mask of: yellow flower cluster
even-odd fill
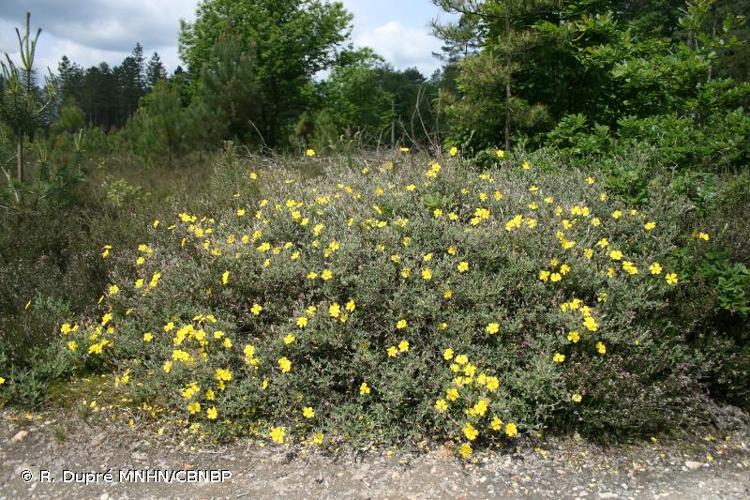
[[[438,413],[447,415],[451,411],[452,405],[459,412],[470,419],[464,422],[461,432],[466,439],[471,442],[477,439],[480,434],[479,430],[476,426],[485,425],[491,430],[495,432],[502,430],[503,421],[498,415],[490,415],[490,409],[493,395],[497,394],[501,384],[499,378],[478,370],[477,366],[472,364],[468,356],[464,354],[458,354],[450,347],[444,350],[442,354],[443,359],[449,363],[449,369],[454,375],[451,385],[444,390],[444,397],[436,399],[434,407]],[[473,453],[470,443],[463,443],[459,449],[459,454],[466,459]],[[514,437],[518,434],[515,424],[509,423],[505,428],[506,437]],[[499,330],[499,324],[491,323],[488,327],[497,325]]]
[[[450,159],[444,168],[437,161],[399,178],[401,158],[380,166],[362,168],[363,184],[344,178],[339,182],[305,185],[289,178],[274,196],[254,201],[233,201],[230,210],[216,218],[180,212],[174,225],[152,223],[179,251],[196,253],[210,266],[207,281],[189,291],[214,303],[231,296],[214,314],[180,315],[172,310],[154,322],[137,326],[137,339],[156,361],[158,376],[179,381],[180,411],[191,419],[227,419],[230,413],[223,404],[227,386],[248,380],[264,391],[273,383],[291,387],[309,365],[299,352],[313,344],[317,350],[330,339],[358,339],[345,347],[369,360],[380,357],[392,366],[407,365],[420,355],[442,355],[452,378],[434,402],[434,409],[454,426],[461,456],[471,456],[476,441],[500,432],[510,439],[519,433],[516,423],[506,421],[505,391],[497,375],[481,370],[488,360],[470,361],[468,355],[447,348],[441,353],[425,353],[425,324],[439,333],[449,329],[450,318],[439,314],[463,314],[467,288],[486,268],[489,257],[474,254],[484,233],[501,237],[513,256],[532,256],[523,270],[535,290],[567,298],[582,273],[594,270],[602,279],[595,309],[576,297],[550,309],[566,323],[559,328],[560,342],[543,353],[544,362],[564,372],[582,356],[603,356],[619,348],[609,327],[607,284],[646,281],[650,285],[677,285],[680,280],[671,267],[668,254],[641,251],[631,238],[621,238],[626,229],[652,241],[666,224],[635,211],[613,205],[607,193],[594,192],[587,202],[551,196],[540,172],[525,160],[516,174],[526,180],[519,186],[503,186],[488,172],[467,175],[468,181],[446,197],[425,201],[452,171]],[[141,244],[127,255],[135,257],[135,275],[105,286],[101,318],[93,322],[65,323],[59,328],[69,350],[83,357],[108,357],[118,341],[117,330],[146,312],[148,300],[176,287],[178,266],[164,256],[164,246]],[[361,319],[357,301],[366,314],[372,301],[355,291],[358,268],[346,266],[346,259],[357,250],[368,259],[378,259],[398,290],[417,288],[435,291],[435,320],[402,309],[389,311],[383,324],[373,330]],[[494,345],[506,339],[514,329],[513,311],[485,312],[467,328],[473,342]],[[292,279],[304,291],[279,301],[270,294],[245,296],[254,272],[266,277],[281,269],[286,273],[274,277],[274,283]],[[368,405],[387,391],[380,378],[355,376],[348,383],[347,394]],[[448,236],[438,245],[425,243],[416,226],[425,222]],[[301,396],[289,413],[308,420],[315,418],[315,409]],[[285,426],[262,429],[277,444],[289,440]],[[133,385],[138,369],[117,375],[116,386]],[[522,244],[526,239],[544,243],[541,255],[532,253]],[[583,388],[565,394],[566,404],[583,402]],[[103,259],[117,252],[108,244],[100,250]],[[710,240],[707,233],[695,232],[696,243]],[[227,311],[241,311],[236,319],[222,316]],[[448,155],[457,156],[460,149],[452,146]],[[258,180],[258,172],[249,172],[249,180]],[[462,343],[462,352],[475,352]],[[518,279],[518,290],[527,285]]]

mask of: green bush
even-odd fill
[[[716,343],[705,349],[699,337],[705,327],[686,302],[702,278],[683,273],[683,257],[701,256],[708,242],[690,235],[704,230],[691,224],[693,205],[683,197],[657,188],[638,210],[627,206],[604,191],[603,176],[569,169],[545,172],[535,166],[550,161],[537,157],[528,170],[511,161],[477,174],[459,159],[415,168],[417,158],[402,156],[358,169],[329,163],[323,177],[311,178],[295,170],[249,169],[237,161],[224,164],[225,188],[211,187],[226,194],[231,208],[180,216],[149,227],[140,244],[111,251],[109,282],[97,317],[65,318],[58,346],[74,355],[79,369],[117,372],[117,386],[134,401],[223,436],[272,431],[271,438],[317,437],[322,431],[364,440],[434,437],[461,442],[460,454],[469,455],[471,445],[503,442],[518,431],[575,429],[597,439],[648,434],[700,422],[704,377],[728,373],[700,365],[710,351],[727,358]],[[226,170],[241,169],[241,177]]]

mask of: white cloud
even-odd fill
[[[371,47],[397,68],[416,67],[424,74],[429,77],[435,69],[439,68],[439,63],[431,54],[440,50],[440,42],[429,34],[427,29],[408,28],[396,21],[390,21],[369,31],[356,36],[354,41],[355,45]]]
[[[37,67],[55,70],[63,54],[85,68],[104,61],[111,65],[119,64],[130,52],[137,41],[143,45],[146,57],[156,50],[170,72],[180,63],[177,52],[177,41],[180,18],[193,20],[198,0],[0,0],[0,51],[17,52],[14,27],[22,25],[26,10],[32,13],[32,27],[40,26],[44,29],[38,46]],[[345,6],[355,14],[353,40],[356,45],[371,47],[397,68],[402,69],[415,66],[428,77],[440,63],[432,57],[431,52],[439,50],[440,43],[430,35],[428,24],[431,18],[441,12],[428,0],[344,0]]]
[[[55,71],[60,58],[65,55],[85,68],[104,61],[111,65],[119,64],[130,52],[138,41],[143,45],[146,59],[156,50],[170,72],[179,64],[177,52],[177,38],[180,18],[193,19],[197,0],[100,0],[74,1],[48,0],[0,0],[0,52],[6,51],[17,58],[17,42],[14,29],[25,22],[25,11],[30,11],[32,30],[40,26],[43,30],[37,49],[37,67]]]

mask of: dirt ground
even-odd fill
[[[29,414],[0,410],[0,498],[270,498],[502,498],[515,497],[548,498],[659,498],[673,499],[750,498],[750,429],[745,423],[729,432],[666,441],[659,439],[614,447],[601,447],[575,437],[519,441],[517,448],[478,455],[474,464],[457,460],[447,445],[413,451],[390,449],[354,450],[345,446],[335,449],[298,445],[277,448],[246,440],[223,446],[199,444],[180,431],[159,433],[149,428],[118,425],[104,421],[87,424],[78,415],[58,411]],[[186,470],[201,471],[204,477],[191,476]]]

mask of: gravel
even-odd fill
[[[191,438],[182,428],[157,431],[158,422],[130,427],[104,417],[83,422],[77,415],[58,410],[32,414],[6,410],[0,413],[0,498],[206,498],[485,498],[508,497],[604,499],[627,498],[705,499],[710,498],[750,498],[750,429],[745,425],[718,434],[670,439],[660,438],[607,448],[576,437],[519,440],[513,448],[477,454],[471,464],[457,459],[449,445],[357,450],[343,444],[322,448],[301,445],[273,446],[247,439],[224,445],[210,445]],[[204,477],[190,476],[187,470],[203,471]],[[151,482],[142,471],[151,470]]]

